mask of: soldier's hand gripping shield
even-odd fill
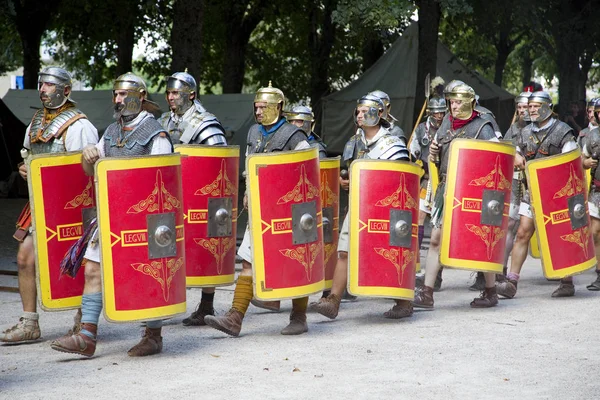
[[[409,162],[361,159],[351,163],[350,178],[349,225],[349,262],[348,291],[355,296],[371,296],[410,300],[414,298],[415,275],[418,247],[418,221],[420,178],[420,166]]]
[[[444,200],[442,238],[440,250],[440,263],[447,267],[487,272],[502,273],[506,238],[508,230],[510,198],[511,194],[515,148],[512,144],[470,139],[454,139],[451,144]]]
[[[46,311],[58,311],[80,307],[84,284],[84,274],[80,273],[74,278],[61,274],[60,266],[63,258],[71,246],[81,237],[90,221],[95,217],[95,203],[93,178],[85,175],[81,166],[81,151],[70,153],[58,153],[33,156],[29,161],[28,181],[35,246],[35,255],[37,270],[37,282],[41,307]]]
[[[590,224],[590,219],[587,207],[588,193],[584,169],[581,163],[581,152],[577,149],[570,152],[530,161],[526,164],[526,172],[531,198],[531,203],[534,213],[534,220],[541,256],[544,275],[548,278],[556,279],[579,273],[593,267],[596,263],[596,256]]]
[[[176,145],[175,150],[184,156],[181,161],[182,177],[184,230],[185,234],[186,277],[187,287],[221,286],[233,284],[235,272],[236,228],[237,216],[239,170],[239,146]]]
[[[145,321],[163,319],[186,312],[186,283],[184,249],[184,235],[180,154],[167,155],[123,158],[105,158],[96,163],[95,172],[101,259],[104,308],[105,318],[112,322]]]
[[[323,238],[318,150],[314,147],[306,150],[249,155],[246,161],[247,183],[249,198],[249,227],[252,240],[254,295],[261,300],[272,300],[304,297],[322,291],[324,286],[323,247]]]
[[[321,159],[320,164],[321,198],[322,206],[323,234],[324,261],[325,289],[331,289],[333,281],[334,272],[337,261],[337,247],[339,235],[339,207],[340,187],[339,183],[340,169],[340,157],[333,158]]]

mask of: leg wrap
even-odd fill
[[[240,313],[245,314],[252,298],[253,294],[252,277],[250,276],[240,276],[237,281],[237,284],[235,289],[233,303],[232,308],[240,312]]]

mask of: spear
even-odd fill
[[[426,109],[430,94],[430,74],[428,73],[425,80],[425,99],[419,115],[414,126],[411,134],[407,143],[407,147],[409,147],[416,129],[422,118]]]

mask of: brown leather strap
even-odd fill
[[[23,209],[16,223],[17,228],[13,236],[16,240],[22,242],[28,234],[29,229],[31,225],[31,211],[29,201]]]

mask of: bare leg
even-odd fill
[[[425,273],[425,286],[432,288],[434,287],[436,278],[439,271],[441,267],[439,260],[440,245],[441,237],[441,228],[433,228],[431,234],[431,238],[430,245],[427,256],[426,261],[427,267]]]
[[[92,294],[102,292],[101,273],[100,264],[96,262],[88,260],[85,265],[85,281],[84,290],[83,294]]]
[[[513,298],[516,294],[520,271],[527,256],[529,243],[535,231],[534,219],[521,215],[516,237],[511,255],[511,267],[506,280],[497,284],[497,294],[506,298]]]
[[[591,291],[600,291],[600,219],[594,218],[596,217],[591,217],[591,229],[593,237],[595,247],[597,263],[596,268],[596,272],[597,276],[595,280],[590,284],[586,288]]]
[[[592,217],[591,220],[591,228],[595,247],[597,263],[596,270],[599,271],[600,269],[600,219],[599,219]]]
[[[347,285],[348,263],[348,252],[338,252],[338,258],[334,272],[333,281],[332,286],[331,293],[341,297]]]
[[[529,243],[535,231],[534,220],[525,216],[521,216],[519,225],[515,241],[511,255],[511,263],[510,272],[516,274],[520,274],[521,269],[525,260],[526,260],[528,252]]]
[[[520,224],[520,220],[515,220],[509,217],[508,230],[506,240],[506,244],[503,268],[505,272],[507,267],[509,258],[512,252],[514,245],[516,233]]]
[[[36,276],[35,267],[35,255],[32,235],[27,235],[22,243],[20,243],[17,256],[19,292],[22,300],[23,311],[35,313],[37,309],[36,305],[37,301]]]

